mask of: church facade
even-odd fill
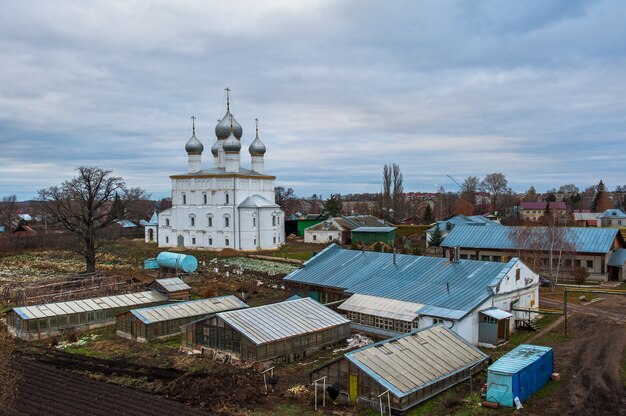
[[[264,168],[265,145],[260,141],[257,122],[255,138],[248,147],[251,159],[251,169],[241,167],[240,159],[242,128],[230,112],[230,100],[227,96],[227,111],[215,128],[216,140],[211,148],[213,167],[202,170],[202,155],[205,147],[196,136],[194,123],[192,136],[185,146],[188,157],[188,172],[170,176],[172,183],[172,207],[159,213],[157,238],[159,247],[180,247],[204,249],[219,249],[230,248],[248,251],[277,248],[284,243],[284,213],[274,201],[274,177],[266,174]]]

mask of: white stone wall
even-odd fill
[[[307,229],[304,233],[304,242],[309,243],[328,244],[336,241],[340,244],[346,244],[342,239],[342,232],[340,231],[309,230]]]

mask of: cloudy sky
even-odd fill
[[[209,167],[215,123],[225,113],[225,85],[232,89],[232,111],[244,129],[242,156],[243,166],[249,166],[248,144],[254,139],[254,118],[260,118],[261,137],[267,147],[266,170],[277,176],[277,184],[294,188],[298,195],[379,191],[384,163],[397,162],[404,173],[406,190],[435,191],[437,184],[454,191],[458,188],[446,175],[459,179],[503,171],[513,189],[521,192],[532,184],[541,191],[567,183],[588,186],[603,179],[610,189],[626,183],[626,8],[624,0],[424,1],[157,1],[4,1],[0,18],[0,196],[16,193],[21,200],[35,196],[36,190],[70,179],[76,166],[95,165],[113,170],[132,186],[141,186],[158,198],[170,194],[169,175],[186,171],[184,146],[191,133],[190,116],[196,115],[198,136],[205,145],[204,167]]]

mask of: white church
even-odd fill
[[[274,201],[274,176],[266,175],[264,166],[265,145],[260,141],[257,121],[255,138],[248,148],[251,158],[251,170],[241,167],[240,153],[243,129],[230,112],[230,102],[227,88],[227,112],[214,129],[217,139],[211,148],[213,159],[213,168],[202,169],[202,155],[204,147],[196,136],[194,123],[191,137],[185,146],[188,157],[188,172],[170,176],[172,183],[172,207],[158,214],[158,220],[146,225],[146,241],[157,241],[159,247],[179,247],[205,249],[217,249],[230,248],[249,251],[265,249],[277,249],[284,241],[284,213]]]

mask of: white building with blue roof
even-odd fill
[[[363,331],[385,337],[407,332],[437,323],[442,323],[471,343],[477,345],[493,346],[507,341],[510,333],[516,328],[516,321],[523,321],[529,318],[529,313],[513,311],[517,309],[535,310],[538,306],[539,296],[539,276],[518,259],[514,257],[505,263],[499,263],[384,253],[341,249],[338,245],[331,245],[304,264],[302,268],[295,271],[283,278],[288,287],[300,296],[310,296],[323,303],[344,301],[337,308],[351,320],[353,330]],[[530,319],[537,317],[534,313],[530,313]]]
[[[211,148],[213,159],[213,168],[202,169],[202,154],[205,147],[196,136],[194,123],[191,137],[185,147],[188,157],[188,172],[170,176],[172,183],[172,207],[159,213],[157,238],[159,247],[178,247],[212,249],[231,248],[241,250],[275,249],[284,243],[284,212],[274,201],[274,184],[275,176],[267,175],[264,168],[264,156],[266,148],[259,138],[258,123],[255,137],[248,148],[251,158],[251,169],[242,168],[240,158],[242,128],[230,112],[230,101],[227,97],[227,112],[214,129],[217,139]]]

